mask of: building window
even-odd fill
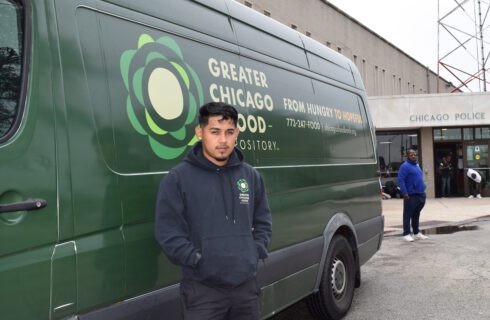
[[[247,1],[244,2],[245,6],[252,8],[252,3],[251,3]]]
[[[21,109],[20,101],[21,93],[22,68],[23,44],[23,31],[22,24],[24,12],[22,6],[14,1],[0,1],[0,28],[1,32],[0,39],[0,140],[8,138],[9,134],[15,126],[16,120],[19,117]]]
[[[364,59],[362,59],[362,69],[361,67],[362,76],[365,82],[365,86],[367,86],[366,69],[366,60]]]
[[[490,128],[488,127],[478,127],[480,128],[475,128],[475,139],[490,139]]]
[[[406,159],[406,154],[407,150],[412,149],[418,152],[419,146],[418,134],[415,130],[410,132],[376,132],[377,142],[378,164],[378,170],[384,186],[386,186],[386,182],[392,180],[397,176],[399,168]]]
[[[385,89],[386,83],[385,85],[386,79],[385,81],[386,70],[383,69],[381,75],[381,95],[384,95],[385,93]]]
[[[295,30],[297,30],[297,26],[293,24],[291,24],[291,28]]]
[[[466,140],[472,140],[474,139],[473,128],[463,128],[463,139]]]
[[[462,139],[461,130],[461,128],[442,128],[438,129],[434,129],[433,131],[433,135],[434,141],[443,141],[460,140]]]

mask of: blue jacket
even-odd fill
[[[398,174],[398,179],[402,197],[404,194],[420,194],[425,193],[426,186],[423,180],[423,174],[418,162],[412,162],[407,159],[400,167]]]
[[[197,281],[213,286],[236,286],[256,276],[258,260],[267,258],[267,249],[271,236],[271,215],[262,178],[256,169],[244,162],[242,153],[236,147],[227,165],[223,167],[216,166],[202,155],[202,145],[200,141],[188,154],[183,162],[169,172],[161,182],[156,205],[155,236],[168,258],[174,263],[182,267],[183,278]]]

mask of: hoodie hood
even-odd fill
[[[219,169],[224,169],[228,167],[232,167],[241,165],[244,161],[244,155],[239,149],[235,148],[231,154],[229,160],[225,166],[219,166],[215,164],[210,161],[204,156],[203,151],[202,141],[199,141],[188,153],[184,159],[184,161],[195,166],[197,166],[203,169],[215,171]]]

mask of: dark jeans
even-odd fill
[[[211,287],[195,281],[189,280],[183,280],[180,286],[181,300],[183,308],[184,320],[258,320],[260,316],[259,299],[259,290],[255,277],[237,287],[231,288],[215,287]]]
[[[419,233],[419,225],[420,213],[424,206],[426,201],[426,197],[425,193],[423,194],[414,194],[410,195],[408,200],[404,199],[403,214],[403,236],[410,234],[410,221],[414,235]]]
[[[469,179],[470,195],[472,195],[476,197],[479,194],[481,194],[481,183],[478,183],[471,179]]]
[[[441,195],[442,197],[450,195],[451,183],[451,177],[449,176],[446,177],[442,176],[441,179]]]

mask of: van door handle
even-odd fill
[[[28,200],[20,202],[4,204],[0,204],[0,213],[8,212],[23,211],[30,211],[37,210],[43,208],[47,205],[47,201],[43,199],[28,199]]]

